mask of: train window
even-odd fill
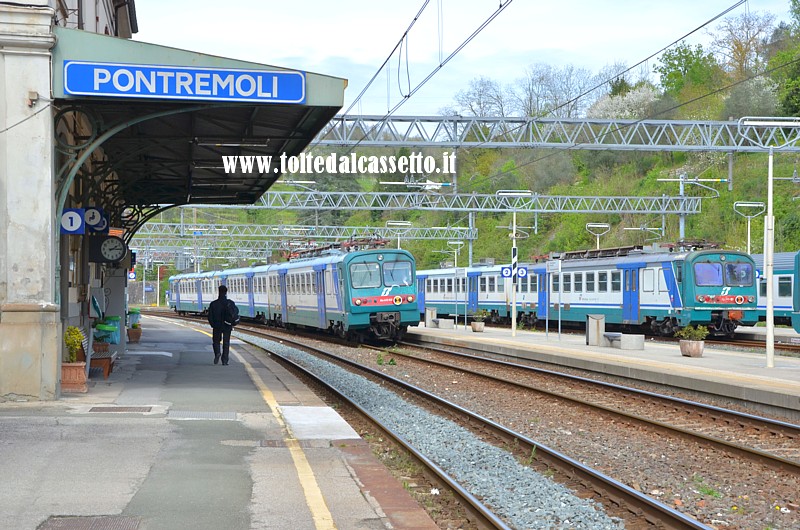
[[[792,295],[792,280],[791,276],[778,276],[778,296],[783,297],[788,297]]]
[[[494,276],[489,276],[487,279],[487,292],[495,292],[496,290],[496,277]]]
[[[563,292],[567,293],[571,292],[572,278],[572,273],[566,273],[564,274],[563,275]]]
[[[725,263],[725,281],[727,286],[749,286],[753,285],[753,266],[749,263],[735,262]]]
[[[650,269],[644,269],[642,277],[642,291],[653,292],[655,289],[654,270]]]
[[[372,263],[362,262],[364,263],[352,263],[350,266],[350,271],[351,283],[353,288],[376,288],[381,286],[380,265],[374,262]]]
[[[595,273],[593,272],[587,272],[585,276],[586,276],[586,292],[594,292],[595,290]]]
[[[386,262],[383,264],[384,286],[411,286],[413,277],[411,262],[405,261],[396,261],[394,262]]]
[[[720,263],[702,262],[694,263],[695,284],[698,286],[723,286],[722,271],[722,267]]]
[[[487,277],[481,276],[479,279],[479,291],[482,292],[486,292],[487,288]]]
[[[504,292],[504,287],[505,283],[503,279],[501,278],[496,277],[497,279],[497,292]]]
[[[538,291],[538,277],[539,276],[535,275],[529,277],[530,287],[530,291],[528,292],[532,292],[534,293]]]
[[[434,293],[438,293],[438,279],[433,279],[431,280],[432,284],[432,287],[431,292]]]
[[[574,276],[574,292],[578,293],[583,292],[583,273],[575,273]]]
[[[523,277],[518,279],[517,287],[517,291],[520,292],[528,292],[528,279],[527,277]]]
[[[552,279],[553,287],[552,291],[555,292],[559,292],[560,290],[560,274],[553,274]]]
[[[766,297],[766,281],[762,279],[759,283],[759,295],[762,297]]]
[[[604,271],[602,272],[598,272],[598,292],[608,292],[608,273]]]
[[[611,271],[611,292],[621,292],[621,275],[620,271]]]

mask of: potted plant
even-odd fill
[[[704,340],[709,332],[707,327],[699,325],[695,327],[690,325],[680,329],[675,333],[675,337],[681,339],[679,343],[681,354],[688,357],[701,357],[703,352],[704,344]]]
[[[109,350],[109,344],[106,340],[106,336],[95,336],[92,345],[92,351],[95,353],[107,353]]]
[[[130,328],[127,329],[128,342],[133,343],[138,343],[140,340],[142,334],[142,330],[139,323],[133,323]]]
[[[78,362],[78,355],[83,347],[82,343],[84,339],[83,333],[76,326],[68,326],[64,334],[64,341],[67,351],[67,356],[62,365],[61,388],[62,392],[87,392],[86,373],[86,361]]]
[[[488,316],[488,312],[482,309],[472,314],[470,324],[473,332],[483,332],[485,328],[485,320]]]

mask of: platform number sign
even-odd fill
[[[511,278],[515,275],[512,267],[501,267],[501,276],[504,278]],[[516,276],[520,278],[526,277],[528,272],[527,268],[523,267],[519,267],[516,271]]]
[[[60,222],[61,226],[60,232],[63,234],[85,234],[84,209],[80,208],[65,208],[63,211]]]

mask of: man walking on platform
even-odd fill
[[[221,358],[223,365],[228,365],[230,340],[232,329],[239,321],[239,312],[237,307],[233,301],[227,298],[227,287],[224,285],[220,285],[218,290],[219,294],[217,299],[211,302],[208,311],[208,321],[213,330],[212,337],[212,345],[214,353],[214,364],[218,364]],[[220,351],[220,342],[222,342],[222,348]]]

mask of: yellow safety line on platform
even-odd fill
[[[280,407],[272,393],[253,367],[237,352],[231,347],[230,352],[237,360],[243,364],[249,376],[261,394],[262,398],[272,411],[273,416],[288,435],[284,440],[293,460],[301,486],[304,492],[307,505],[310,510],[316,528],[322,530],[337,530],[334,522],[315,477],[314,473],[297,439],[293,436],[282,415]],[[210,337],[210,333],[194,328],[198,331]]]

